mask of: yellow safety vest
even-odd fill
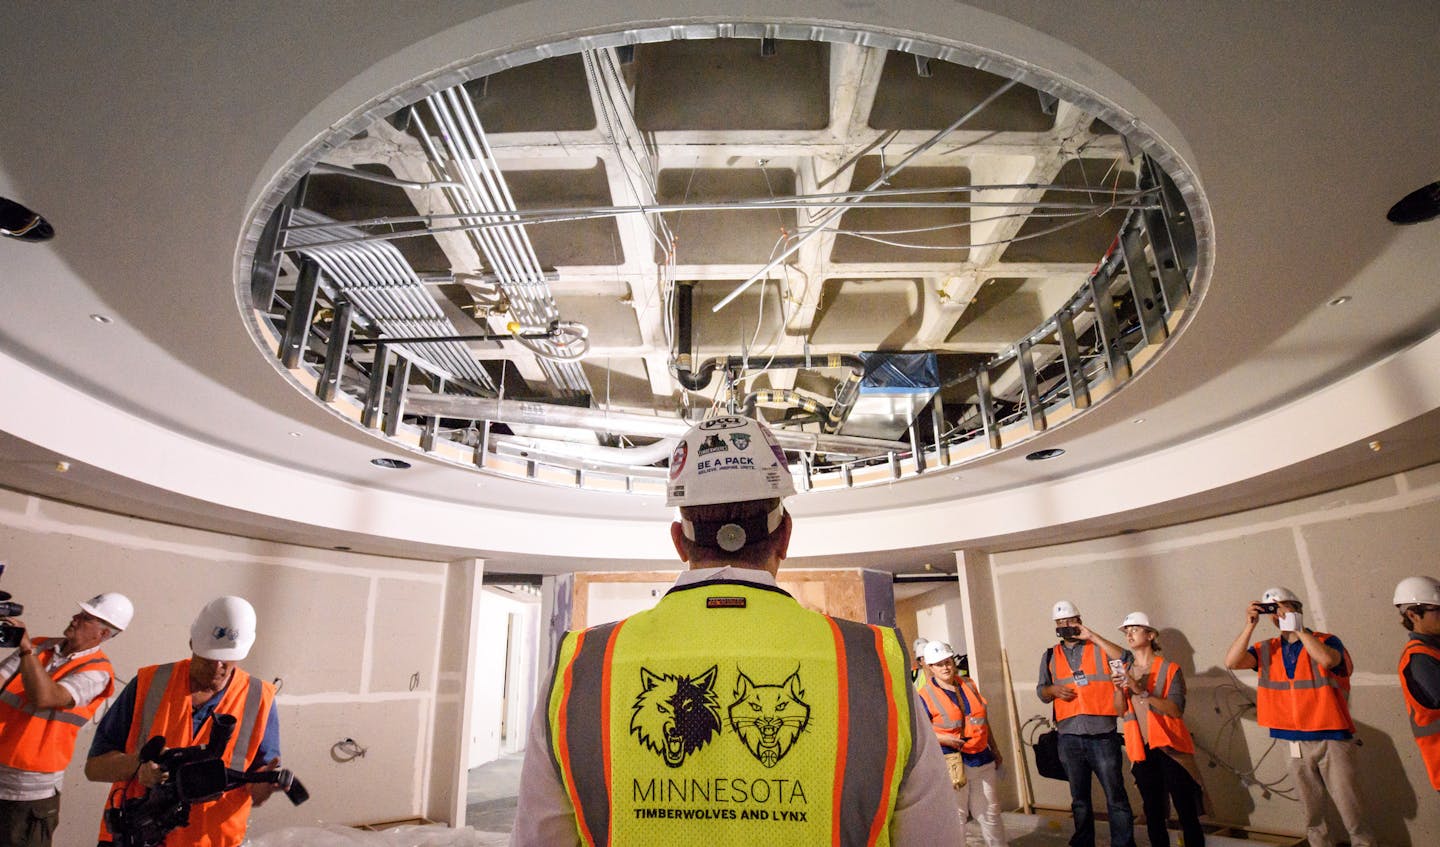
[[[905,653],[894,630],[836,619],[805,609],[781,589],[738,581],[712,581],[672,588],[655,608],[618,622],[568,634],[562,642],[548,704],[551,754],[572,804],[582,842],[593,847],[605,845],[887,845],[898,790],[915,744]]]

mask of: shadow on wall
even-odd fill
[[[1371,791],[1363,796],[1367,819],[1379,844],[1412,847],[1413,843],[1405,821],[1415,819],[1418,813],[1418,798],[1413,784],[1404,779],[1391,784],[1395,787],[1379,797],[1372,787],[1378,783],[1364,778],[1367,774],[1390,773],[1405,773],[1405,767],[1393,737],[1380,728],[1356,721],[1356,736],[1361,745],[1358,768],[1362,793],[1368,787]],[[1346,832],[1332,806],[1327,816],[1331,833],[1340,835]],[[1406,739],[1401,739],[1405,743],[1413,743]]]
[[[1240,773],[1252,780],[1260,778],[1249,772],[1262,771],[1272,780],[1285,777],[1284,763],[1255,763],[1241,725],[1242,718],[1254,717],[1254,691],[1239,682],[1230,671],[1222,666],[1213,666],[1197,672],[1193,645],[1178,629],[1166,628],[1158,636],[1165,658],[1179,665],[1187,684],[1186,722],[1197,744],[1197,760],[1207,796],[1207,810],[1212,821],[1249,825],[1256,803]]]

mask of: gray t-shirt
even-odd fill
[[[1103,735],[1117,732],[1118,718],[1114,716],[1080,714],[1058,721],[1057,726],[1060,734],[1091,735]],[[1053,648],[1047,648],[1041,658],[1036,691],[1037,697],[1044,701],[1043,689],[1053,684],[1054,680],[1050,666]],[[1083,659],[1083,651],[1090,648],[1091,644],[1087,642],[1077,642],[1073,646],[1061,641],[1061,646],[1065,657],[1073,667],[1081,667]],[[1128,663],[1132,657],[1127,649],[1120,657]],[[1102,670],[1108,683],[1108,667]]]

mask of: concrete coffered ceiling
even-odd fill
[[[898,483],[812,493],[795,499],[797,559],[904,569],[963,546],[1020,546],[1218,513],[1326,489],[1437,460],[1440,223],[1398,227],[1384,220],[1389,205],[1440,176],[1436,119],[1420,107],[1440,81],[1429,54],[1440,31],[1440,12],[1417,3],[1358,9],[1149,8],[1109,3],[808,3],[800,16],[770,19],[741,2],[437,4],[424,15],[384,4],[351,4],[339,19],[317,7],[250,4],[239,10],[156,5],[129,11],[23,5],[4,33],[0,193],[44,214],[58,234],[43,245],[0,239],[0,386],[0,486],[176,523],[310,544],[429,556],[483,555],[510,572],[668,558],[663,498],[553,486],[479,470],[396,443],[319,403],[267,347],[268,304],[249,301],[256,244],[273,210],[306,172],[304,208],[340,221],[456,212],[445,191],[360,180],[344,168],[421,183],[449,178],[423,149],[423,96],[456,86],[483,126],[518,211],[777,200],[858,190],[1012,78],[1022,81],[891,179],[888,189],[1031,184],[1096,190],[1010,189],[986,193],[1013,206],[849,209],[727,308],[710,308],[815,221],[813,209],[698,210],[596,217],[526,227],[560,319],[585,325],[590,349],[577,369],[592,407],[665,418],[711,405],[720,382],[689,392],[673,374],[672,286],[693,284],[695,357],[934,351],[943,381],[1013,347],[1085,284],[1124,220],[1103,198],[1136,188],[1138,152],[1155,154],[1185,191],[1202,247],[1179,330],[1129,384],[1086,412],[1023,441]],[[458,333],[501,332],[512,316],[486,309],[492,264],[465,231],[392,240]],[[564,399],[551,370],[510,341],[465,345],[497,387],[539,401]],[[828,401],[845,370],[797,367],[747,374],[750,384]],[[1095,205],[1083,218],[1043,218],[1034,204],[1082,197]],[[280,307],[294,297],[299,255],[287,252],[275,287]],[[778,39],[698,36],[734,25],[770,25]],[[965,392],[942,394],[949,427],[964,416]],[[1024,453],[1054,446],[1060,459],[1026,463]],[[377,456],[412,462],[404,472],[372,466]]]

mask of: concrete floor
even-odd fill
[[[482,837],[498,836],[494,844],[502,844],[513,827],[523,753],[516,753],[477,767],[469,772],[466,823]],[[1042,816],[1005,813],[1004,820],[1010,847],[1066,847],[1073,829],[1067,813]],[[1207,847],[1255,847],[1256,842],[1213,836],[1206,839]],[[972,823],[967,829],[966,847],[985,847],[977,825]],[[1138,847],[1151,847],[1146,834],[1137,828],[1135,836]],[[1108,844],[1105,824],[1097,825],[1097,844]],[[1180,834],[1172,833],[1172,844],[1180,845]]]

